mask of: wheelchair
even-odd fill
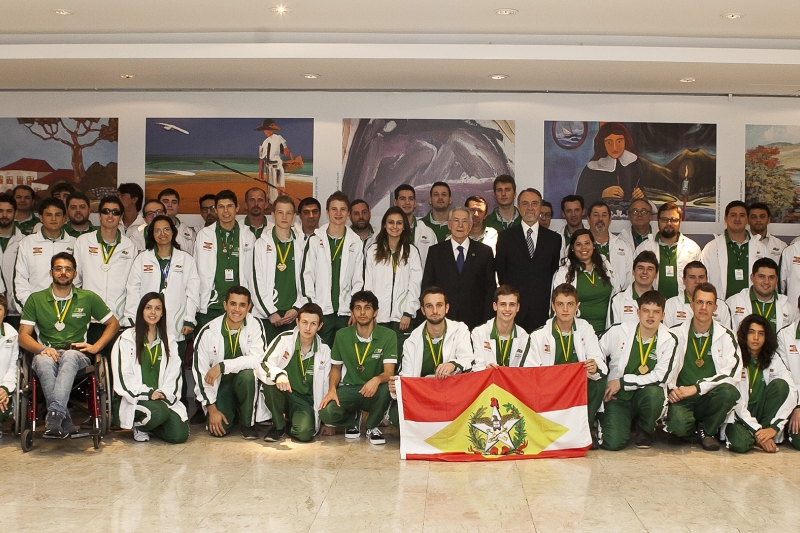
[[[88,415],[89,427],[85,429],[85,424],[81,424],[79,431],[69,438],[92,437],[94,449],[99,449],[100,440],[110,431],[112,407],[112,392],[110,366],[108,359],[98,354],[94,363],[78,371],[73,382],[68,408]],[[28,452],[32,449],[37,426],[46,410],[39,405],[40,398],[43,399],[38,378],[32,368],[32,354],[25,352],[18,362],[17,383],[15,394],[13,431],[19,435],[22,452]]]

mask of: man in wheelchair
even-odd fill
[[[50,287],[30,295],[24,305],[20,324],[19,343],[21,348],[34,354],[32,367],[40,381],[47,405],[47,414],[45,422],[45,438],[65,438],[77,432],[67,407],[71,389],[77,373],[94,362],[88,357],[97,354],[111,341],[119,329],[119,323],[102,299],[93,292],[74,287],[73,282],[77,265],[74,256],[65,251],[52,256],[50,274],[53,280]],[[103,333],[96,343],[90,344],[85,341],[88,327],[93,318],[105,326]],[[33,337],[34,329],[38,337],[38,341]]]

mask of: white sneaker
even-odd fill
[[[148,442],[150,439],[149,433],[142,431],[135,427],[133,429],[133,437],[136,442]]]
[[[380,430],[377,427],[372,429],[368,429],[366,432],[366,436],[370,444],[377,445],[385,444],[385,439]]]

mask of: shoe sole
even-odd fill
[[[256,436],[244,436],[243,434],[243,439],[246,440],[256,440],[259,438]]]
[[[349,434],[345,433],[345,438],[348,439],[359,439],[360,437],[360,433],[356,434]]]
[[[265,442],[277,442],[283,439],[285,435],[281,435],[277,437],[267,436],[265,436],[264,439]]]
[[[370,444],[375,445],[381,445],[385,444],[385,439],[375,440],[370,439]]]
[[[650,445],[635,445],[635,448],[640,449],[651,449],[652,446]]]

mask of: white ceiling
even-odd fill
[[[707,0],[637,1],[557,0],[406,0],[398,3],[373,0],[281,0],[292,11],[279,17],[270,11],[279,1],[143,0],[132,2],[85,0],[4,0],[0,5],[0,90],[84,89],[183,90],[239,89],[252,90],[407,90],[546,91],[771,95],[793,95],[800,92],[800,5],[799,1]],[[519,9],[517,16],[497,16],[493,10],[505,7]],[[744,18],[729,21],[719,15],[729,12],[743,12]],[[56,7],[75,11],[71,16],[54,15]],[[508,79],[492,81],[489,74],[508,74]],[[306,80],[303,73],[321,74],[320,79]],[[684,76],[698,79],[694,84],[679,83]],[[121,74],[134,74],[133,80],[122,79]]]

